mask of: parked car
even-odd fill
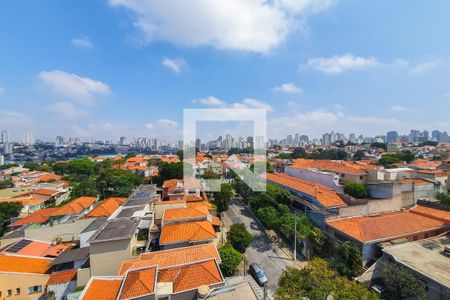
[[[262,268],[256,263],[252,263],[249,267],[249,272],[254,278],[259,285],[262,286],[267,282],[267,279]]]

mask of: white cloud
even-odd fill
[[[181,73],[182,69],[186,66],[186,63],[184,59],[174,59],[164,58],[162,62],[162,65],[166,67],[172,71],[176,73]]]
[[[411,111],[415,111],[415,109],[414,108],[398,105],[394,105],[390,107],[391,112],[392,111],[399,112]]]
[[[284,83],[279,86],[273,88],[273,90],[282,92],[287,93],[298,93],[302,92],[302,88],[296,86],[294,83],[290,82],[291,83]]]
[[[163,127],[178,127],[179,125],[178,123],[172,120],[168,119],[159,119],[157,122],[158,126]]]
[[[301,107],[300,106],[297,102],[293,101],[288,101],[286,105],[289,106],[287,107],[293,110],[297,110]]]
[[[68,102],[58,102],[53,104],[52,104],[47,107],[49,111],[57,115],[55,115],[56,118],[60,117],[74,119],[84,116],[88,114],[88,111],[81,109],[73,104]]]
[[[93,47],[93,46],[89,38],[90,37],[84,36],[82,37],[78,37],[74,38],[71,40],[71,44],[78,48],[92,49]]]
[[[229,107],[234,108],[250,108],[261,109],[265,109],[270,112],[271,111],[273,111],[273,109],[268,103],[258,100],[251,98],[246,98],[241,102],[236,102],[234,103]]]
[[[110,94],[111,90],[109,86],[103,82],[74,74],[58,70],[54,70],[52,71],[43,71],[38,74],[38,77],[50,87],[56,93],[60,95],[84,101],[90,101],[94,99],[94,96],[99,95],[105,96]]]
[[[431,61],[421,64],[419,64],[413,67],[410,71],[411,74],[416,75],[420,74],[434,68],[438,66],[438,62],[436,61]]]
[[[226,107],[226,103],[220,99],[216,97],[212,96],[209,96],[209,97],[198,99],[193,100],[192,102],[195,103],[199,103],[208,106],[222,107]]]
[[[142,32],[144,43],[161,40],[180,46],[212,46],[219,49],[230,49],[266,53],[278,47],[286,39],[287,35],[298,27],[307,15],[329,7],[331,0],[275,0],[271,1],[261,0],[193,0],[189,1],[181,0],[109,0],[110,5],[125,7],[134,14],[134,25]]]
[[[152,130],[154,127],[152,123],[147,123],[146,125],[145,123],[145,128],[150,129],[148,130]]]
[[[5,89],[1,86],[0,87],[0,95],[4,94],[5,93]]]
[[[338,110],[343,110],[345,107],[339,104],[335,104],[333,107]]]
[[[338,74],[346,71],[355,70],[360,70],[367,69],[379,66],[381,64],[373,57],[369,57],[365,58],[356,56],[348,53],[340,56],[335,55],[329,58],[319,57],[321,58],[312,58],[307,61],[306,67],[328,74]]]

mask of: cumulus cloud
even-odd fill
[[[236,102],[234,103],[229,107],[234,108],[247,108],[264,109],[268,111],[273,111],[273,109],[268,103],[258,100],[251,98],[246,98],[240,102]]]
[[[90,37],[84,36],[82,37],[77,37],[72,39],[71,42],[72,45],[78,48],[92,49],[93,47],[93,46],[89,38]]]
[[[355,56],[348,53],[340,56],[335,55],[329,58],[322,57],[309,59],[304,67],[309,68],[328,74],[338,74],[346,71],[355,70],[360,70],[367,69],[379,66],[381,64],[373,57],[367,57],[367,58]]]
[[[218,98],[213,96],[209,96],[209,97],[199,99],[195,99],[191,102],[202,104],[208,106],[222,107],[226,107],[227,104],[222,100]]]
[[[111,94],[111,90],[109,86],[101,81],[58,70],[54,70],[52,71],[43,71],[38,74],[39,78],[52,89],[52,91],[59,95],[72,98],[79,100],[88,102],[93,100],[95,96],[99,95],[104,96]]]
[[[164,58],[162,62],[162,65],[174,72],[177,73],[181,73],[183,68],[186,66],[186,63],[184,59],[174,59]]]
[[[407,107],[399,105],[393,105],[395,106],[391,106],[390,109],[392,111],[397,112],[414,111],[414,109],[410,107]]]
[[[53,104],[52,104],[47,107],[50,112],[54,113],[57,118],[61,117],[65,118],[74,119],[81,117],[82,117],[88,114],[88,111],[85,110],[80,108],[80,107],[68,102],[58,102]]]
[[[177,122],[169,119],[159,119],[157,122],[158,126],[163,127],[177,127],[180,125]]]
[[[214,1],[204,0],[168,0],[164,1],[152,0],[109,0],[110,5],[115,7],[120,6],[130,10],[133,14],[134,19],[133,23],[143,35],[143,39],[146,43],[158,40],[162,40],[179,46],[210,46],[220,49],[231,49],[265,53],[279,46],[286,38],[288,34],[298,27],[301,18],[303,21],[307,14],[314,13],[329,7],[331,0],[306,0],[302,1],[292,0],[218,0]]]
[[[284,83],[279,86],[273,88],[273,90],[282,92],[286,93],[290,93],[293,94],[302,92],[302,88],[299,87],[294,84],[295,83],[289,82],[291,83]]]
[[[411,68],[410,73],[414,75],[417,75],[425,72],[434,68],[438,66],[438,62],[436,61],[431,61],[421,64],[419,64]]]

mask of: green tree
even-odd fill
[[[401,163],[402,161],[401,159],[395,156],[391,155],[384,155],[378,160],[378,164],[384,166],[385,168],[389,167],[393,164],[397,163]]]
[[[23,207],[22,203],[16,202],[0,202],[0,236],[2,236],[4,232],[10,224],[11,220],[19,215]]]
[[[241,255],[236,249],[235,250],[231,244],[225,244],[220,250],[219,248],[219,253],[221,260],[220,268],[224,276],[233,276],[239,265],[241,261]]]
[[[345,241],[337,245],[335,252],[335,257],[331,259],[331,266],[341,275],[346,277],[351,278],[355,277],[361,274],[362,270],[363,261],[362,254],[362,249],[353,243],[349,241]]]
[[[367,198],[368,196],[368,191],[367,187],[363,184],[359,183],[346,183],[344,187],[344,193],[349,195],[355,198],[360,199]]]
[[[231,185],[223,183],[222,185],[221,183],[221,188],[220,192],[216,192],[214,195],[214,202],[217,206],[218,212],[222,212],[227,210],[229,206],[229,204],[233,195],[233,191]]]
[[[359,161],[365,158],[366,157],[365,152],[361,150],[357,150],[353,156],[353,160],[358,161]]]
[[[441,192],[437,192],[435,196],[438,201],[442,204],[450,205],[450,193]]]
[[[180,161],[183,161],[184,155],[184,151],[182,150],[178,150],[176,153],[177,156],[179,157]]]
[[[371,144],[371,148],[380,149],[380,148],[386,150],[387,150],[387,145],[385,143],[375,142]]]
[[[426,294],[425,285],[410,271],[406,268],[402,266],[390,263],[385,263],[382,267],[381,275],[385,284],[386,284],[389,290],[388,293],[388,299],[394,299],[399,300],[414,297],[418,299],[426,299]]]
[[[307,157],[305,149],[301,147],[295,147],[291,155],[291,158],[294,159],[301,158],[305,158]]]
[[[275,299],[280,300],[290,300],[306,298],[312,300],[323,300],[332,295],[336,299],[354,300],[352,299],[367,300],[378,299],[378,296],[372,291],[367,290],[364,286],[358,284],[338,275],[330,268],[325,260],[319,258],[315,258],[304,268],[300,270],[296,268],[287,268],[282,274],[279,279],[278,287]]]
[[[271,163],[267,161],[266,163],[265,161],[266,167],[266,172],[269,173],[273,173],[274,171],[273,172],[273,167]],[[264,162],[255,162],[250,165],[250,169],[253,173],[254,171],[255,164],[262,167],[264,164]]]
[[[272,198],[275,202],[279,204],[283,204],[289,206],[291,206],[293,201],[293,197],[291,193],[288,191],[275,184],[269,183],[266,186],[266,192],[268,196]]]
[[[280,224],[279,221],[280,214],[279,213],[274,207],[268,206],[270,207],[259,208],[257,211],[258,216],[261,221],[264,225],[266,227],[269,229],[273,229],[278,228]]]
[[[247,231],[246,226],[242,223],[238,223],[230,226],[230,230],[227,234],[227,239],[228,241],[233,247],[234,248],[241,253],[244,253],[246,249],[251,243],[253,239],[253,237],[251,233]]]
[[[12,182],[13,181],[9,179],[7,180],[0,181],[0,189],[3,189],[10,188],[14,187],[14,183]]]

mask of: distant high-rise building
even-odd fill
[[[350,133],[349,136],[349,141],[353,143],[357,143],[358,141],[356,137],[355,133]]]
[[[323,133],[322,140],[322,146],[331,146],[331,137],[329,133],[325,133],[324,135]]]
[[[4,165],[4,156],[0,154],[0,166]]]
[[[32,132],[30,131],[25,131],[25,133],[23,135],[23,144],[27,146],[30,146],[34,144],[34,137]]]
[[[128,139],[124,136],[121,136],[123,137],[120,137],[119,141],[119,145],[123,146],[126,145],[126,139]]]
[[[60,136],[58,136],[57,135],[56,140],[55,142],[56,146],[60,146],[64,145],[64,137]]]
[[[438,130],[434,130],[433,132],[432,130],[432,140],[441,143],[445,143],[449,142],[449,136],[447,132],[446,131],[442,132]]]
[[[3,144],[7,142],[9,143],[9,134],[7,130],[3,130],[1,133],[0,142]]]
[[[411,130],[409,136],[409,142],[414,143],[420,142],[419,141],[420,131],[418,130]]]
[[[392,143],[397,141],[399,136],[397,131],[389,131],[388,133],[387,131],[386,138],[386,142],[388,143]]]

